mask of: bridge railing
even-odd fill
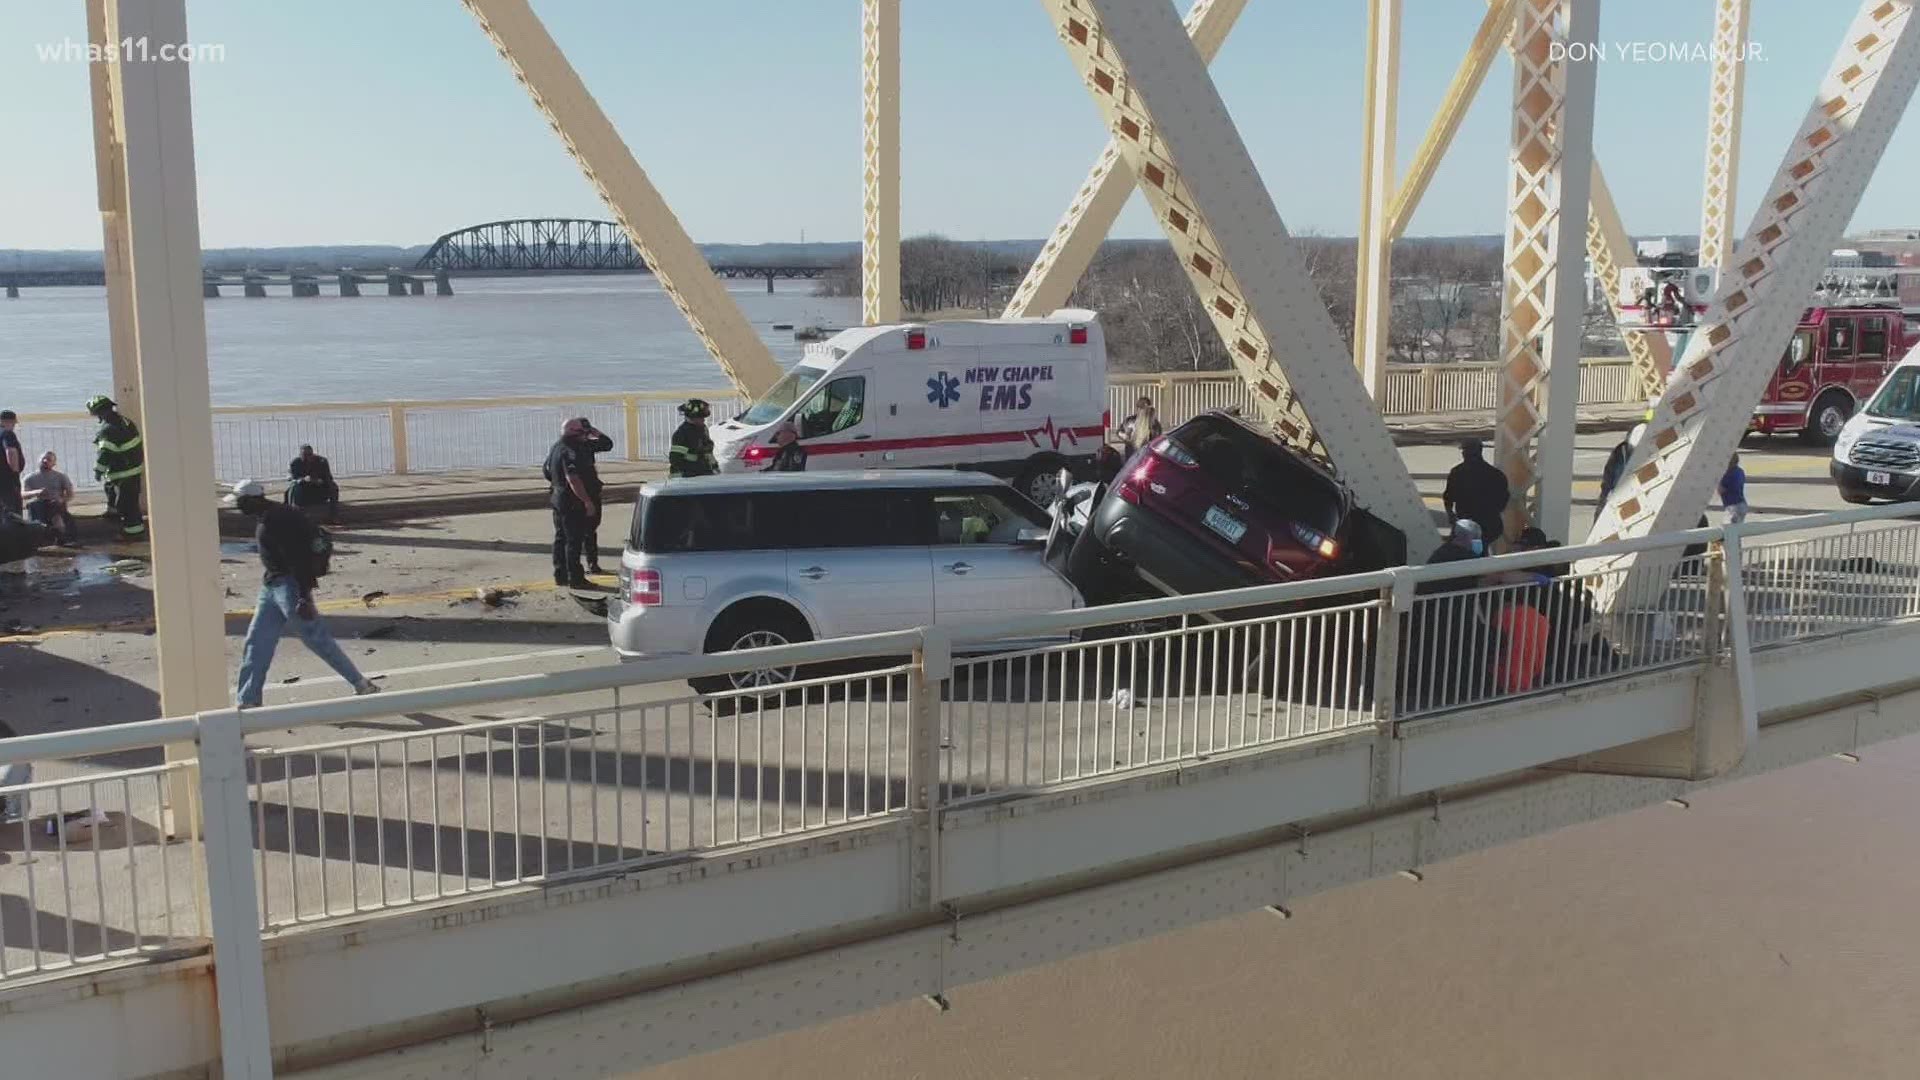
[[[567,419],[584,415],[615,440],[613,456],[630,461],[664,461],[673,429],[681,422],[676,407],[690,397],[704,397],[722,414],[745,407],[743,400],[732,390],[670,391],[501,398],[308,403],[260,406],[215,406],[214,413],[215,476],[224,483],[250,478],[271,481],[287,476],[288,463],[304,443],[328,458],[336,477],[386,476],[539,465]],[[91,477],[93,420],[82,413],[23,415],[20,432],[37,459],[39,449],[53,449],[77,487],[98,487]]]
[[[208,928],[194,846],[167,840],[166,790],[174,774],[190,771],[193,763],[177,761],[162,765],[0,785],[0,831],[10,856],[0,874],[9,886],[0,892],[0,986],[12,980],[173,950],[204,939]]]
[[[1438,363],[1434,364],[1389,364],[1385,369],[1379,402],[1382,415],[1395,416],[1490,412],[1497,407],[1502,373],[1501,365],[1490,363]],[[1163,423],[1174,425],[1208,409],[1239,408],[1250,413],[1257,405],[1243,379],[1233,372],[1172,372],[1146,374],[1114,373],[1109,376],[1109,398],[1115,422],[1132,413],[1136,399],[1143,396],[1152,399]],[[1640,401],[1630,360],[1623,358],[1590,358],[1582,361],[1580,404],[1591,406],[1633,404]]]
[[[707,694],[680,692],[645,701],[616,683],[599,703],[544,715],[312,743],[248,747],[262,926],[276,928],[527,885],[857,822],[903,809],[911,781],[905,664],[891,664],[855,674],[785,682],[775,693],[752,687]],[[836,658],[868,660],[869,642],[856,642],[831,651]]]
[[[328,458],[337,477],[427,474],[490,468],[532,468],[541,463],[565,419],[583,415],[615,439],[614,456],[627,461],[664,461],[672,431],[680,424],[676,406],[690,397],[705,397],[722,417],[741,410],[748,403],[730,388],[462,399],[417,399],[218,406],[213,411],[216,477],[223,482],[282,479],[299,445],[310,444]],[[1499,368],[1490,364],[1389,365],[1381,410],[1388,416],[1489,412],[1498,398]],[[1116,374],[1110,378],[1109,401],[1115,424],[1131,413],[1141,395],[1154,400],[1163,423],[1172,426],[1208,409],[1256,407],[1243,380],[1231,372]],[[53,449],[77,486],[97,488],[91,476],[93,421],[81,412],[24,415],[20,432],[32,458],[42,449]],[[1583,362],[1582,403],[1592,405],[1632,403],[1631,366],[1624,360],[1594,359]]]
[[[1891,622],[1920,617],[1920,528],[1909,522],[1889,523],[1878,517],[1865,517],[1813,535],[1768,541],[1762,538],[1782,532],[1787,523],[1758,523],[1741,527],[1750,540],[1741,547],[1741,564],[1749,634],[1753,649],[1759,650],[1881,626]]]
[[[230,973],[257,969],[262,932],[291,933],[330,920],[650,865],[779,837],[884,820],[923,830],[944,807],[1049,794],[1061,786],[1523,699],[1547,700],[1562,689],[1723,659],[1751,638],[1762,647],[1919,619],[1920,508],[1899,506],[1317,581],[960,624],[736,653],[672,658],[16,738],[0,742],[0,764],[35,762],[40,776],[0,787],[0,799],[25,796],[24,823],[0,829],[9,858],[0,864],[0,984],[143,957],[222,948],[222,1000]],[[1505,576],[1637,551],[1672,553],[1707,546],[1657,590],[1627,591],[1586,636],[1610,658],[1590,664],[1555,647],[1593,576],[1542,583]],[[147,766],[162,745],[197,742],[197,758]],[[1725,633],[1735,595],[1747,606],[1749,634]],[[1430,590],[1466,572],[1493,581],[1452,592]],[[174,790],[193,791],[197,806],[162,808]],[[1499,619],[1506,608],[1538,611],[1541,621]],[[1436,695],[1428,674],[1456,680]]]

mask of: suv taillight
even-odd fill
[[[748,443],[742,450],[739,456],[746,463],[751,465],[764,463],[775,455],[776,449],[771,446]]]
[[[1315,529],[1295,522],[1290,524],[1290,529],[1294,537],[1302,546],[1326,559],[1332,559],[1338,554],[1338,546],[1336,541]]]
[[[632,604],[639,606],[657,606],[663,603],[663,582],[659,570],[642,568],[634,571],[630,587],[629,599]]]
[[[1185,448],[1169,437],[1163,437],[1152,445],[1153,453],[1183,468],[1197,468],[1197,459]]]

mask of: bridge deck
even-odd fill
[[[785,692],[690,697],[674,675],[723,669],[727,661],[668,662],[266,710],[252,716],[243,807],[273,975],[275,1040],[297,1057],[349,1036],[375,1038],[411,1009],[433,1014],[604,979],[652,979],[692,962],[738,968],[746,983],[890,955],[907,964],[848,998],[798,1009],[748,994],[744,1018],[777,1027],[992,974],[1107,942],[1384,873],[1669,796],[1694,779],[1719,779],[1873,741],[1919,724],[1901,663],[1920,631],[1920,528],[1881,511],[1828,517],[1739,543],[1742,572],[1728,579],[1713,558],[1599,624],[1613,651],[1602,669],[1551,662],[1536,693],[1467,681],[1439,693],[1420,681],[1422,626],[1450,625],[1448,669],[1498,640],[1452,620],[1456,596],[1397,597],[1396,666],[1377,669],[1384,598],[1108,637],[1012,657],[961,662],[916,700],[907,634],[889,646],[816,642],[795,656],[871,658]],[[195,952],[201,927],[190,845],[158,843],[160,777],[112,762],[51,767],[30,794],[33,814],[91,806],[107,820],[0,866],[0,939],[5,941],[0,1032],[31,1055],[25,991],[34,964],[117,978],[89,949]],[[748,1029],[696,1027],[641,1049],[633,1065],[735,1040]],[[698,981],[603,1008],[655,1010],[721,990]],[[810,959],[768,964],[773,942],[840,941]],[[1372,672],[1401,670],[1388,722],[1376,720]],[[558,1029],[536,1019],[507,1040],[526,1051],[551,1045]],[[1653,772],[1659,780],[1531,771],[1557,761],[1561,770]],[[1199,612],[1220,600],[1158,601],[1151,611]],[[474,968],[477,956],[524,956],[513,970]],[[675,926],[676,935],[607,935],[630,925]],[[1347,584],[1269,590],[1303,599]],[[1741,728],[1763,701],[1767,735]],[[1523,595],[1494,584],[1474,604]],[[944,903],[963,913],[956,928],[938,919]],[[468,1054],[460,1039],[430,1053]],[[914,811],[923,785],[935,809]]]

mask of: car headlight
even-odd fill
[[[1858,418],[1849,421],[1836,438],[1834,449],[1834,457],[1844,463],[1850,463],[1850,452],[1863,434],[1864,426],[1856,422]]]

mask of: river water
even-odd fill
[[[714,387],[726,381],[654,278],[640,275],[455,280],[453,297],[387,297],[382,285],[357,298],[290,298],[281,287],[266,298],[243,298],[235,288],[206,304],[212,396],[216,404],[300,403],[313,401],[467,397]],[[101,288],[27,288],[17,300],[0,299],[0,406],[23,412],[76,411],[89,395],[111,389],[105,291]],[[724,282],[748,319],[784,364],[797,359],[803,346],[774,324],[845,326],[858,322],[858,299],[817,297],[814,281],[778,281],[773,295],[757,280]]]

